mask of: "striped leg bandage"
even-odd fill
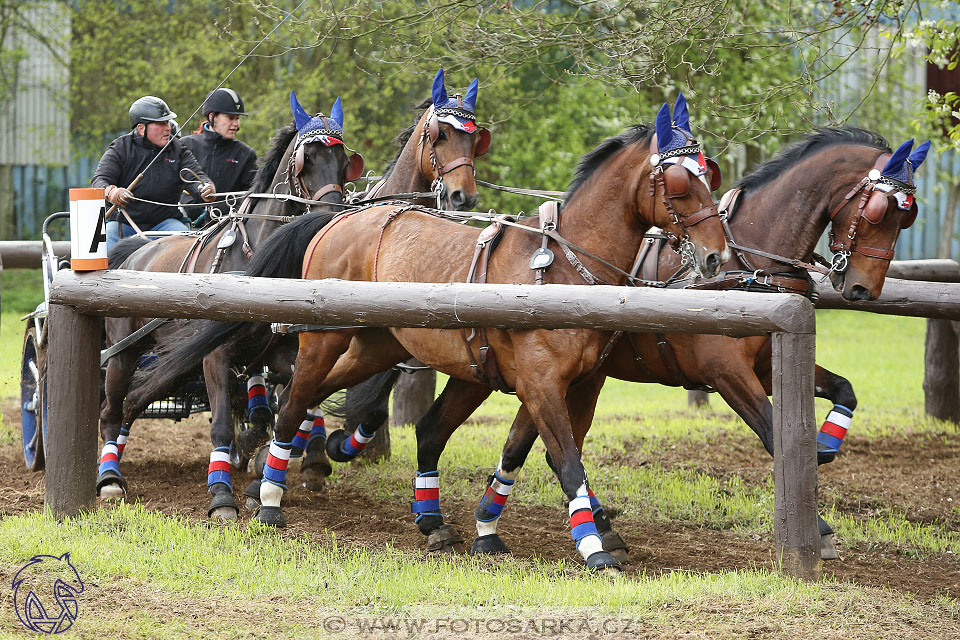
[[[119,455],[117,442],[113,441],[107,441],[104,446],[101,453],[98,470],[98,474],[102,476],[107,472],[113,472],[118,476],[120,475],[119,468]]]
[[[286,476],[293,442],[281,443],[275,440],[271,443],[265,465],[263,471],[263,481],[277,486],[286,490]]]
[[[345,455],[351,458],[355,457],[368,446],[369,442],[374,438],[376,432],[368,434],[364,430],[361,423],[349,438],[345,438],[341,445],[341,452]]]
[[[272,415],[272,411],[269,404],[265,382],[263,376],[252,376],[247,380],[248,398],[248,421],[254,422],[254,415],[263,412],[268,412]]]
[[[585,560],[594,553],[602,550],[602,544],[593,516],[592,503],[587,486],[584,484],[578,489],[576,497],[569,502],[569,513],[572,537],[578,550]]]
[[[293,446],[292,450],[291,457],[297,457],[301,456],[306,448],[308,442],[315,437],[319,437],[326,438],[325,420],[323,414],[318,408],[314,411],[308,411],[305,418],[302,422],[295,437],[292,442]]]
[[[230,468],[230,447],[217,447],[211,452],[208,470],[208,491],[217,483],[225,484],[232,491]]]
[[[817,441],[822,451],[837,452],[841,445],[852,421],[853,411],[842,405],[835,404],[833,408],[828,414],[825,421],[820,430],[817,437]]]
[[[499,518],[515,482],[499,468],[490,478],[483,497],[474,514],[477,522],[491,522]]]
[[[121,427],[120,433],[117,440],[117,448],[118,462],[120,458],[121,460],[129,435],[129,429],[125,427]]]
[[[430,471],[425,473],[418,472],[413,482],[415,499],[411,504],[411,509],[413,513],[417,514],[415,522],[419,522],[424,516],[442,516],[440,507],[439,480],[439,471]]]

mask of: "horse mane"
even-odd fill
[[[256,175],[251,189],[253,193],[265,193],[269,192],[275,176],[280,166],[281,160],[297,131],[295,124],[291,123],[277,130],[271,142],[270,146]]]
[[[792,144],[772,158],[764,162],[738,182],[737,187],[744,190],[759,188],[779,177],[790,168],[809,156],[832,146],[845,145],[862,145],[886,152],[891,152],[889,145],[883,137],[871,131],[850,126],[838,127],[840,128],[828,127],[819,128],[802,139]]]
[[[646,125],[638,124],[629,126],[627,130],[602,142],[591,151],[583,155],[580,159],[573,178],[564,197],[564,202],[569,201],[577,190],[583,185],[596,170],[614,154],[630,145],[642,140],[649,140],[655,132]]]
[[[432,98],[427,98],[415,107],[417,114],[412,124],[397,135],[395,139],[399,147],[394,159],[387,164],[383,176],[384,179],[388,178],[394,169],[407,143],[413,134],[426,108],[433,103]]]

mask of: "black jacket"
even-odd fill
[[[198,185],[189,185],[180,176],[180,169],[190,169],[197,173],[203,182],[210,181],[200,164],[189,150],[182,145],[179,139],[174,139],[145,173],[141,181],[132,191],[136,197],[157,202],[178,204],[182,190],[190,186],[195,192]],[[153,144],[134,130],[112,141],[100,161],[91,182],[91,187],[104,187],[112,185],[126,188],[160,151],[160,147]],[[125,206],[126,211],[137,225],[148,230],[165,219],[182,217],[177,207],[168,207],[133,201]],[[184,177],[191,181],[196,179],[184,171]],[[111,219],[116,219],[117,213]]]
[[[245,191],[252,186],[257,170],[257,155],[251,147],[241,141],[228,139],[204,125],[201,133],[184,137],[181,141],[194,155],[211,178],[218,192]],[[203,201],[194,194],[182,194],[181,203],[194,203]],[[203,210],[198,207],[189,207],[187,211],[192,220],[198,218]],[[228,207],[224,204],[220,204],[215,207],[223,214],[228,213]]]

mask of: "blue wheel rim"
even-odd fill
[[[43,438],[46,434],[46,405],[44,401],[40,418],[42,429],[38,434],[37,402],[44,394],[38,394],[37,381],[33,372],[34,368],[38,367],[38,357],[35,338],[35,334],[25,343],[22,361],[21,382],[21,418],[22,440],[24,459],[27,466],[32,469],[36,469],[38,464],[38,454],[42,455],[41,447]]]

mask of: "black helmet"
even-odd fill
[[[233,115],[249,115],[244,112],[243,100],[240,97],[234,90],[226,88],[221,88],[215,90],[208,95],[203,104],[202,113],[205,118],[211,113],[221,113]]]
[[[162,99],[152,96],[144,96],[133,103],[130,108],[129,115],[130,127],[133,128],[138,124],[145,124],[149,122],[162,122],[173,120],[176,116]]]

